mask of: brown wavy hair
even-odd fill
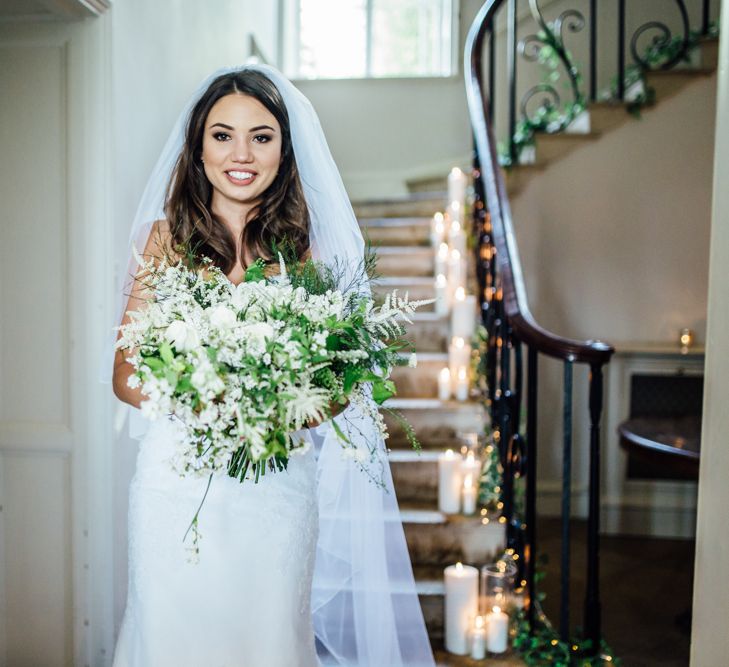
[[[309,215],[292,145],[288,114],[278,89],[265,75],[253,70],[240,70],[216,77],[192,109],[186,128],[184,145],[175,167],[167,192],[165,215],[170,227],[171,241],[176,250],[194,261],[205,255],[227,274],[234,268],[236,261],[236,242],[230,230],[211,210],[212,187],[200,161],[205,122],[212,107],[221,98],[230,94],[244,94],[255,98],[277,119],[282,132],[282,156],[277,176],[263,194],[241,234],[240,264],[245,267],[244,249],[248,248],[254,256],[270,262],[273,258],[273,247],[284,242],[302,259],[309,249]]]

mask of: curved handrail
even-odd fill
[[[504,0],[487,0],[479,11],[468,32],[464,54],[464,73],[469,111],[480,168],[480,174],[483,184],[493,227],[497,261],[503,284],[503,304],[511,327],[521,341],[545,354],[560,359],[599,365],[607,363],[614,352],[614,348],[605,342],[594,340],[581,341],[560,336],[539,325],[534,319],[529,308],[504,180],[499,167],[496,146],[488,118],[488,101],[483,93],[482,76],[482,50],[485,33],[493,30],[495,13]]]

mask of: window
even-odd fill
[[[291,78],[431,77],[452,76],[457,70],[457,0],[284,0],[285,43],[284,68]]]

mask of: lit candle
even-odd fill
[[[437,275],[435,283],[435,299],[436,297],[435,310],[436,314],[440,315],[444,315],[448,312],[449,302],[448,283],[445,275],[441,273]]]
[[[448,273],[449,248],[448,244],[444,242],[441,242],[438,247],[435,260],[435,271],[436,275]]]
[[[447,366],[441,369],[438,378],[438,396],[439,400],[444,401],[449,400],[451,396],[451,379],[450,370]]]
[[[468,515],[473,515],[476,510],[476,502],[477,490],[473,483],[473,474],[467,474],[464,479],[463,488],[463,514]]]
[[[515,609],[519,610],[524,609],[525,605],[525,591],[524,587],[519,587],[514,590],[512,595],[513,605]]]
[[[440,511],[449,514],[455,514],[459,512],[460,508],[462,481],[462,464],[463,460],[460,454],[456,454],[453,450],[449,449],[445,453],[440,455],[438,461],[438,470],[439,474],[438,487],[438,506]]]
[[[455,289],[451,319],[451,335],[458,336],[470,340],[473,336],[476,326],[476,297],[473,295],[466,295],[464,286],[460,286]]]
[[[487,637],[487,648],[489,652],[498,654],[506,651],[508,643],[508,615],[502,611],[500,607],[494,606],[491,611],[486,615]]]
[[[445,223],[443,214],[440,211],[434,214],[431,224],[431,242],[434,247],[438,247],[440,243],[444,240],[445,234]]]
[[[470,654],[472,659],[481,660],[486,657],[486,644],[487,636],[483,616],[477,614],[474,626],[469,630],[468,637],[470,648]]]
[[[457,563],[458,564],[446,567],[444,572],[445,584],[445,647],[448,652],[465,656],[468,652],[467,635],[471,619],[476,617],[478,613],[478,570],[474,567]]]
[[[481,468],[481,464],[480,460],[476,459],[474,451],[467,450],[462,465],[462,474],[465,476],[471,474],[475,480],[480,476]]]
[[[455,390],[455,396],[457,401],[465,401],[468,399],[469,389],[469,384],[466,366],[458,367]]]
[[[460,251],[456,249],[451,249],[448,261],[448,280],[450,288],[454,291],[460,286],[465,286],[466,280],[466,276],[465,261],[462,257]]]
[[[455,378],[460,367],[468,367],[470,363],[471,352],[471,348],[464,338],[459,336],[454,336],[449,345],[449,365],[451,372],[451,376]]]
[[[465,173],[458,167],[454,167],[450,172],[448,176],[448,202],[459,202],[462,206],[465,201],[467,183],[468,179]]]
[[[466,252],[466,236],[462,228],[461,222],[458,220],[453,220],[450,226],[448,237],[448,241],[451,248],[457,249],[464,256]]]

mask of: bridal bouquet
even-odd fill
[[[322,422],[348,402],[359,405],[372,415],[383,439],[388,435],[380,410],[372,410],[370,397],[378,406],[396,392],[389,373],[394,365],[416,364],[415,356],[401,353],[409,344],[403,340],[403,324],[423,301],[412,301],[393,292],[378,306],[358,289],[365,281],[354,276],[348,289],[336,289],[344,273],[314,261],[285,261],[280,252],[278,275],[270,275],[260,260],[247,269],[244,281],[236,286],[208,259],[196,270],[164,259],[158,263],[136,256],[141,268],[137,276],[153,294],[145,307],[130,313],[130,321],[122,326],[117,348],[128,350],[135,373],[129,377],[129,386],[140,386],[146,397],[140,409],[151,420],[170,413],[182,422],[186,435],[172,464],[181,475],[211,475],[225,470],[232,478],[257,480],[268,471],[285,470],[289,457],[303,452],[309,443],[294,433],[311,422]],[[344,448],[365,471],[367,458],[375,456],[375,442],[368,453],[356,449],[335,422],[331,422]],[[411,429],[406,429],[414,446],[418,446]],[[366,276],[365,262],[359,271]]]

